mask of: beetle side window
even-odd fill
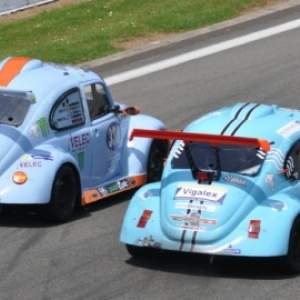
[[[63,95],[54,107],[51,114],[50,121],[51,127],[57,130],[61,130],[82,125],[85,121],[84,116],[80,93],[78,89],[74,89]]]
[[[298,141],[292,148],[287,157],[284,164],[284,168],[286,171],[286,175],[289,180],[299,180],[300,178],[300,141]]]
[[[109,103],[105,92],[102,85],[98,83],[95,84],[87,85],[84,88],[85,97],[86,97],[88,105],[90,118],[93,120],[98,118],[106,114],[106,109],[109,105]]]

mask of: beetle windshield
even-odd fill
[[[208,143],[194,142],[190,142],[186,146],[177,148],[171,162],[172,169],[184,169],[191,168],[192,166],[200,170],[216,170],[252,176],[256,175],[260,169],[265,157],[264,152],[258,148],[240,145],[230,145],[220,144],[217,148]],[[191,160],[187,159],[190,155]]]
[[[0,92],[0,123],[15,126],[20,126],[24,120],[27,113],[31,104],[31,102],[27,99],[18,96],[14,96],[6,94],[1,94]]]

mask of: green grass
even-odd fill
[[[36,57],[44,60],[76,64],[107,56],[125,50],[118,46],[121,42],[157,33],[166,33],[183,32],[200,28],[236,17],[255,6],[262,6],[268,4],[269,0],[150,0],[88,0],[81,3],[66,6],[62,8],[44,12],[36,16],[11,22],[0,23],[0,60],[8,56],[17,56]]]

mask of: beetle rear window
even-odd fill
[[[207,143],[192,142],[185,146],[190,153],[191,161],[189,161],[186,152],[187,150],[183,147],[179,147],[171,162],[172,169],[184,169],[191,168],[192,163],[198,170],[216,170],[218,169],[222,171],[252,176],[257,174],[265,158],[265,154],[261,149],[253,147],[230,145],[220,145],[216,148]]]
[[[6,94],[0,94],[0,123],[15,126],[20,126],[24,120],[31,105],[31,102],[27,99],[21,97],[8,95]]]

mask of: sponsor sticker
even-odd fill
[[[153,196],[153,193],[149,190],[148,190],[144,191],[144,192],[139,194],[139,196],[140,198],[145,200],[146,199]]]
[[[208,230],[204,227],[195,226],[187,225],[184,225],[177,227],[182,230],[193,231],[201,232],[205,232]]]
[[[237,255],[241,253],[241,250],[240,249],[226,248],[228,249],[223,249],[219,252],[218,253],[226,254],[231,255]]]
[[[37,121],[36,123],[31,125],[29,131],[30,134],[38,141],[40,140],[41,136],[45,138],[50,134],[50,132],[46,118],[42,118],[38,120]]]
[[[197,203],[193,202],[192,203],[188,202],[176,202],[175,207],[175,208],[180,209],[188,210],[188,209],[192,210],[196,210],[207,211],[212,212],[216,210],[216,208],[215,206],[211,206]]]
[[[110,150],[114,150],[119,146],[121,139],[121,130],[119,124],[115,122],[112,122],[108,128],[107,133],[107,145]]]
[[[89,132],[85,132],[78,135],[72,135],[70,136],[69,145],[70,151],[75,152],[75,151],[79,151],[85,149],[89,144],[91,140]]]
[[[85,153],[83,152],[79,152],[77,155],[77,160],[80,170],[83,170],[84,166],[84,161]]]
[[[188,222],[192,225],[195,226],[201,223],[203,224],[210,225],[217,225],[217,220],[215,219],[200,218],[200,214],[196,213],[192,213],[192,214],[184,216],[180,216],[172,215],[170,216],[173,221],[181,221]]]
[[[46,160],[53,161],[53,157],[49,154],[25,154],[22,156],[22,160],[30,160],[34,159],[41,160]]]
[[[20,162],[19,165],[20,168],[38,168],[42,167],[42,162],[37,160],[33,160],[35,161],[30,161]]]
[[[41,132],[43,137],[47,137],[50,132],[49,129],[46,118],[42,118],[38,120],[37,123]]]
[[[142,246],[147,247],[151,247],[160,249],[161,247],[161,243],[156,242],[153,238],[152,236],[148,237],[144,237],[143,239],[139,239],[138,242],[139,245]]]
[[[230,174],[223,176],[223,181],[230,183],[233,183],[238,185],[243,186],[245,187],[247,184],[246,180],[242,178],[235,176],[233,176]]]
[[[287,209],[286,205],[284,205],[286,204],[280,201],[272,201],[270,204],[271,209],[275,211],[281,211]]]
[[[275,177],[273,173],[267,173],[264,180],[265,180],[265,183],[267,183],[272,191],[274,191],[275,185]]]
[[[133,178],[129,178],[131,179],[125,179],[114,182],[101,187],[98,189],[101,195],[103,196],[114,193],[118,192],[118,191],[127,189],[131,187],[135,182]]]
[[[181,200],[179,199],[188,200],[195,200],[210,201],[215,203],[222,204],[225,197],[227,193],[227,189],[222,187],[215,187],[204,185],[191,185],[185,184],[187,185],[182,185],[178,186],[173,199],[176,200]]]
[[[283,137],[286,138],[290,137],[291,135],[300,130],[300,126],[299,121],[294,120],[278,129],[276,132]]]

